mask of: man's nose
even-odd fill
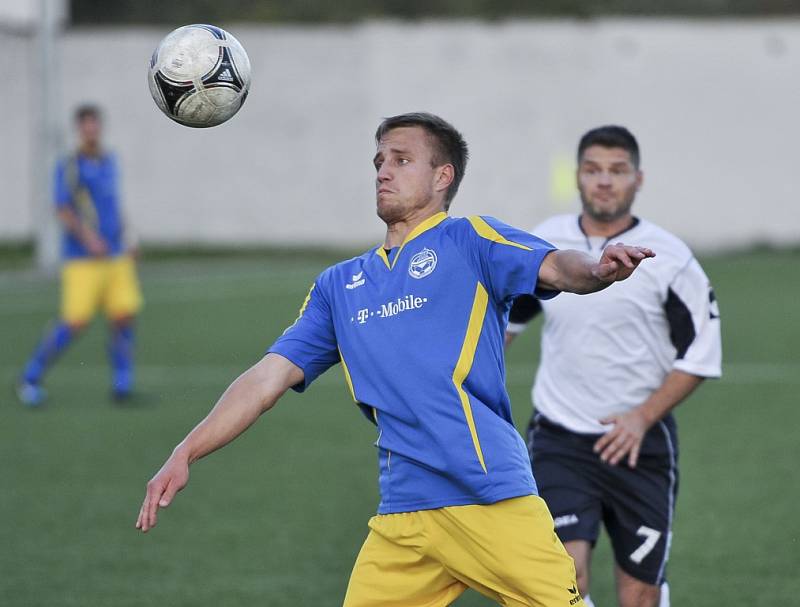
[[[377,172],[377,182],[383,182],[389,180],[392,178],[391,172],[384,162],[380,167]]]

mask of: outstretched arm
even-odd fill
[[[585,294],[602,290],[614,282],[627,279],[644,259],[655,256],[655,252],[645,247],[629,246],[619,243],[606,247],[600,260],[596,261],[586,253],[574,250],[559,250],[549,253],[542,262],[539,273],[539,288]]]
[[[303,381],[304,375],[302,370],[284,357],[270,353],[236,379],[224,393],[211,411],[186,437],[175,449],[159,471],[147,484],[147,490],[135,527],[146,532],[157,524],[157,510],[169,505],[177,492],[187,484],[189,475],[189,466],[197,460],[229,443],[254,423],[260,415],[270,409],[289,388]]]

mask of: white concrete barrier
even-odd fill
[[[578,208],[569,177],[577,139],[587,129],[606,123],[626,124],[640,139],[646,181],[636,210],[704,250],[761,243],[800,243],[800,171],[797,158],[800,141],[800,20],[751,21],[623,20],[586,21],[428,22],[414,24],[381,22],[335,27],[274,27],[225,24],[248,49],[254,70],[251,94],[240,114],[223,126],[199,131],[174,124],[157,111],[146,86],[146,67],[152,50],[166,31],[154,28],[71,29],[62,40],[64,126],[69,126],[71,108],[80,101],[95,100],[107,110],[108,140],[123,162],[125,199],[143,240],[166,243],[274,244],[360,244],[379,240],[383,228],[374,214],[373,133],[382,116],[422,109],[442,115],[463,131],[472,151],[466,177],[452,209],[454,214],[486,213],[526,228],[550,214]],[[0,30],[0,48],[14,74],[4,79],[6,90],[0,98],[0,178],[0,240],[32,235],[31,178],[36,161],[31,155],[34,53],[31,40]]]

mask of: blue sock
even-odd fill
[[[73,333],[69,326],[63,322],[59,322],[56,326],[47,332],[45,336],[39,344],[27,364],[23,372],[23,378],[27,383],[37,384],[41,381],[42,377],[47,369],[57,357],[61,353],[66,349],[71,342],[73,337]]]
[[[134,371],[134,360],[133,356],[134,344],[134,327],[132,323],[123,325],[113,325],[112,330],[111,341],[109,347],[109,355],[113,372],[112,388],[115,393],[129,393],[133,387]]]

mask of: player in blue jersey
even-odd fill
[[[133,385],[133,370],[134,321],[142,302],[133,256],[126,246],[122,212],[120,204],[118,167],[115,158],[101,147],[102,122],[99,108],[85,104],[77,109],[75,118],[79,141],[77,150],[59,162],[55,176],[55,202],[58,218],[63,230],[63,254],[61,307],[59,320],[47,330],[25,367],[17,386],[18,397],[25,405],[36,406],[44,402],[45,394],[41,384],[46,370],[91,321],[98,309],[102,308],[108,318],[110,331],[108,353],[112,368],[112,396],[122,400],[130,395]]]
[[[448,605],[469,586],[504,605],[566,606],[580,604],[573,563],[555,534],[551,516],[537,493],[524,442],[513,425],[508,396],[504,387],[503,333],[513,297],[528,292],[547,299],[562,291],[591,293],[629,276],[643,259],[654,255],[649,249],[613,244],[597,262],[579,251],[557,251],[548,243],[489,217],[449,218],[447,211],[464,174],[468,150],[460,134],[444,120],[421,112],[386,119],[376,131],[377,212],[388,228],[383,245],[327,269],[315,281],[294,324],[270,347],[265,357],[231,384],[209,415],[183,440],[150,483],[135,526],[145,532],[156,524],[158,508],[166,507],[188,480],[189,464],[235,439],[290,388],[301,391],[328,368],[340,362],[353,399],[377,427],[381,501],[351,575],[344,603],[347,607]]]

